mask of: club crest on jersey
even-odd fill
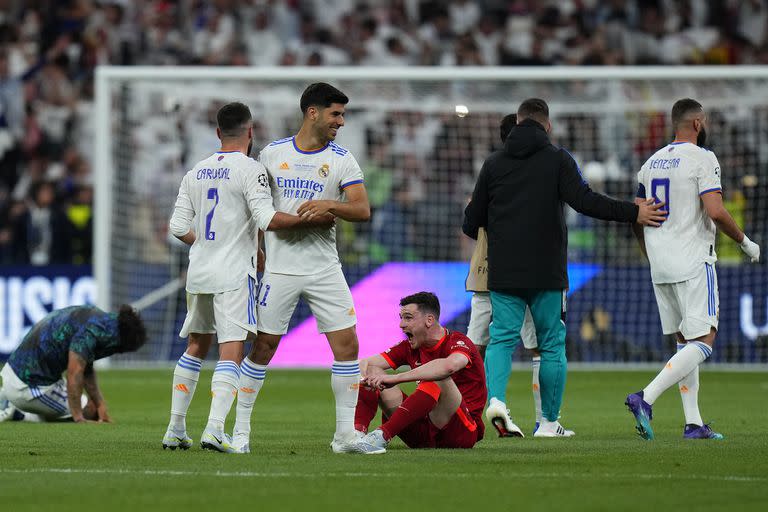
[[[268,179],[266,175],[267,174],[259,174],[257,179],[258,183],[261,187],[266,188],[268,187]]]
[[[327,178],[328,176],[330,171],[329,164],[323,164],[318,170],[318,174],[323,178]]]
[[[224,159],[224,155],[220,155],[218,158],[218,161],[222,161]]]
[[[289,164],[286,162],[284,162],[280,164],[279,169],[282,170],[289,170]]]

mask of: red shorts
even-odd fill
[[[434,425],[428,416],[411,424],[398,435],[409,448],[471,448],[483,437],[484,427],[482,420],[476,419],[471,416],[463,400],[460,406],[444,428],[439,428]]]

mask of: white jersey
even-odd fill
[[[362,170],[351,153],[333,142],[318,150],[304,151],[297,147],[293,136],[270,143],[262,150],[258,158],[268,171],[274,204],[277,211],[294,214],[302,204],[309,200],[343,200],[345,187],[364,182]],[[265,234],[266,252],[266,269],[272,273],[299,275],[308,275],[320,272],[332,266],[340,266],[336,243],[336,227],[326,228],[309,228],[280,231],[270,231]]]
[[[707,193],[721,191],[720,167],[717,159],[713,153],[693,143],[672,143],[657,151],[642,167],[638,174],[638,197],[654,197],[659,201],[666,203],[664,209],[668,211],[668,217],[659,228],[645,227],[644,234],[653,282],[658,284],[682,282],[693,278],[699,273],[704,263],[712,264],[716,261],[715,244],[716,227],[705,211],[700,196]]]
[[[181,237],[191,229],[196,233],[196,239],[190,250],[186,288],[189,293],[220,293],[237,289],[243,286],[245,275],[254,267],[257,229],[266,230],[275,213],[272,203],[267,172],[261,164],[242,153],[236,152],[218,152],[196,164],[183,178],[170,222],[171,233]]]

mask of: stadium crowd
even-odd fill
[[[91,259],[91,228],[93,217],[93,76],[97,64],[129,65],[374,66],[705,64],[768,64],[768,0],[585,0],[545,1],[295,0],[0,0],[0,264],[88,263]],[[455,248],[463,203],[484,156],[495,146],[497,116],[474,120],[471,133],[455,119],[437,118],[414,112],[396,112],[366,134],[366,151],[360,158],[364,169],[376,182],[371,185],[374,222],[340,241],[359,259],[466,259]],[[668,132],[663,112],[635,124],[633,140],[642,140],[619,165],[624,171],[612,173],[610,159],[600,144],[598,118],[582,115],[556,120],[564,129],[554,135],[582,161],[597,163],[584,169],[594,186],[627,198],[633,193],[631,173]],[[756,195],[758,181],[765,178],[763,153],[766,111],[753,118],[714,113],[713,140],[722,142],[716,149],[724,168],[735,170],[725,180],[734,192],[727,199],[742,205],[731,211],[748,219],[767,206]],[[609,259],[610,244],[595,244],[596,238],[622,236],[611,226],[593,226],[574,216],[571,232],[580,241],[571,246],[586,258]],[[449,226],[457,235],[436,249],[416,243],[427,233]],[[156,215],[158,240],[164,240],[164,227],[171,204]],[[436,224],[414,221],[428,211]],[[452,200],[429,203],[447,192]],[[186,158],[176,158],[180,177]],[[365,244],[354,240],[362,234]]]

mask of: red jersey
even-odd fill
[[[469,359],[468,365],[451,376],[459,390],[469,411],[476,423],[482,425],[482,414],[487,398],[486,381],[482,359],[477,349],[471,340],[464,334],[446,329],[446,333],[433,348],[420,348],[416,350],[411,348],[408,340],[404,340],[380,354],[393,369],[406,365],[415,368],[423,364],[436,359],[446,358],[453,353],[461,353]]]

